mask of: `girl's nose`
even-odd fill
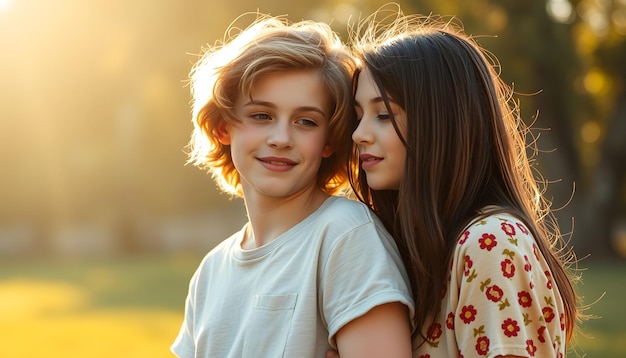
[[[364,116],[359,122],[359,123],[352,135],[352,140],[356,143],[371,143],[373,138],[372,137],[371,132],[367,124],[367,120]]]

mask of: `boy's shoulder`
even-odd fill
[[[364,223],[374,221],[374,216],[371,210],[363,203],[343,196],[330,196],[320,210],[320,218],[326,219],[354,221],[357,223]]]
[[[364,204],[360,202],[346,197],[338,196],[331,196],[318,211],[314,218],[307,222],[307,230],[323,233],[322,236],[329,237],[343,238],[347,235],[366,235],[368,232],[376,236],[386,236],[387,232],[379,218]]]

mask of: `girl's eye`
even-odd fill
[[[391,118],[390,114],[386,113],[381,113],[377,115],[377,118],[380,120],[390,120]]]
[[[310,119],[306,118],[301,118],[303,119],[299,119],[295,122],[297,123],[304,126],[309,127],[316,127],[317,125],[318,124],[314,121]]]

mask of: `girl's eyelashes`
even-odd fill
[[[382,121],[389,120],[397,115],[395,114],[389,113],[388,109],[382,104],[378,104],[371,107],[367,107],[368,113],[368,117],[377,119]],[[365,115],[365,109],[360,105],[355,105],[354,109],[356,116],[357,121],[361,121]]]
[[[375,115],[375,118],[382,121],[389,120],[392,118],[392,115],[388,113],[379,113]],[[357,109],[356,113],[356,117],[357,121],[361,121],[364,115],[362,111],[358,111]]]

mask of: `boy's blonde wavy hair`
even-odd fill
[[[238,96],[248,96],[256,83],[266,75],[282,71],[305,70],[319,71],[332,107],[326,144],[334,148],[334,154],[328,158],[324,158],[318,171],[317,184],[327,193],[334,194],[347,187],[347,171],[348,155],[351,148],[351,118],[354,114],[351,80],[355,67],[353,60],[339,38],[327,24],[309,21],[292,23],[281,17],[256,14],[256,18],[250,26],[243,30],[234,26],[236,20],[227,29],[224,40],[207,49],[191,70],[190,79],[193,102],[192,120],[194,127],[188,147],[189,163],[208,170],[223,191],[236,196],[242,196],[240,176],[233,163],[229,146],[219,142],[219,129],[235,124],[240,121],[235,114],[235,103]]]

